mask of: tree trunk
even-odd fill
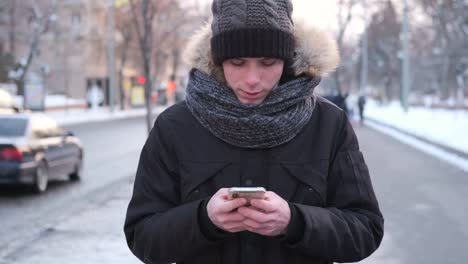
[[[33,57],[39,43],[39,36],[36,36],[33,41],[33,42],[29,51],[28,57],[24,66],[19,66],[21,67],[23,71],[21,75],[15,83],[17,84],[18,91],[18,95],[23,95],[23,108],[26,108],[27,103],[25,91],[25,79],[28,71],[33,59]]]
[[[122,49],[121,58],[121,64],[120,68],[118,72],[118,76],[120,99],[120,109],[123,110],[125,109],[125,103],[126,99],[123,82],[123,70],[125,67],[126,62],[127,58],[128,42],[129,44],[130,40],[123,40],[125,41],[124,45]]]
[[[24,97],[24,80],[22,79],[17,79],[19,80],[15,80],[15,83],[17,87],[17,94],[19,95],[23,95]],[[24,102],[23,105],[24,107]]]
[[[394,99],[395,98],[395,94],[392,88],[392,79],[391,77],[387,77],[385,81],[386,99],[388,101],[390,101]]]
[[[125,109],[124,104],[125,103],[123,81],[123,71],[121,67],[118,72],[118,84],[120,95],[120,109],[123,110]]]
[[[11,6],[10,13],[10,23],[9,42],[9,48],[10,52],[13,57],[13,61],[15,61],[16,53],[15,47],[16,37],[16,18],[15,16],[16,2],[15,0],[11,0],[10,2]]]
[[[145,76],[146,80],[144,89],[145,99],[145,105],[147,114],[146,117],[146,121],[148,134],[148,136],[152,128],[152,119],[151,94],[151,90],[152,84],[150,70],[149,61],[148,63],[149,58],[145,58]]]
[[[178,50],[174,50],[172,54],[173,55],[173,59],[172,72],[171,77],[174,81],[177,75],[177,72],[179,60],[179,52]]]
[[[450,90],[448,86],[449,64],[449,58],[447,54],[445,54],[443,58],[443,64],[441,70],[441,78],[442,98],[440,98],[444,100],[449,98],[450,94]]]

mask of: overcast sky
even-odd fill
[[[294,16],[304,18],[308,22],[318,26],[323,29],[335,28],[336,22],[336,5],[334,1],[314,0],[293,0],[294,8]]]

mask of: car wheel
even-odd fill
[[[83,164],[81,159],[80,159],[75,166],[75,168],[73,172],[69,175],[69,179],[72,181],[79,181],[81,179],[83,168]]]
[[[38,193],[42,193],[46,191],[48,184],[49,176],[47,167],[44,162],[40,162],[37,167],[36,171],[35,180],[33,187],[34,192]]]

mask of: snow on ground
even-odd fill
[[[459,168],[468,173],[468,160],[461,157],[452,153],[450,153],[435,146],[422,141],[410,136],[403,134],[402,133],[384,126],[371,122],[366,122],[366,126],[370,127],[396,139],[403,143],[411,146],[424,152],[440,159]]]
[[[446,110],[423,108],[410,108],[406,114],[398,103],[392,103],[388,105],[382,106],[373,101],[369,101],[366,106],[365,115],[368,118],[373,119],[402,131],[412,134],[447,147],[457,150],[468,155],[468,112],[461,110],[457,111],[453,110]],[[404,143],[447,162],[463,170],[468,173],[468,160],[455,154],[402,133],[394,129],[372,122],[366,122],[367,126],[371,127]]]
[[[45,105],[46,109],[61,109],[59,110],[50,110],[46,112],[48,116],[52,117],[54,119],[61,125],[70,125],[89,122],[99,122],[109,120],[122,119],[140,116],[144,116],[147,111],[143,108],[136,108],[120,110],[118,105],[115,106],[114,111],[110,111],[109,107],[99,107],[95,109],[90,109],[86,108],[86,100],[70,98],[63,95],[47,95],[45,99]],[[165,109],[167,106],[154,106],[153,111],[154,117]],[[21,106],[23,103],[23,96],[15,96],[15,102],[17,106]],[[75,108],[71,106],[82,106],[83,107]],[[66,109],[68,105],[70,108]]]
[[[47,95],[45,98],[45,102],[46,108],[60,107],[64,107],[67,105],[81,105],[85,106],[86,105],[86,101],[81,99],[70,98],[63,95]],[[15,101],[16,105],[21,106],[23,105],[23,97],[21,96],[15,96]]]
[[[464,110],[452,110],[432,109],[420,107],[409,108],[407,113],[404,112],[398,102],[394,102],[384,106],[380,106],[374,101],[369,100],[366,106],[365,113],[366,117],[376,120],[412,134],[451,148],[464,153],[468,153],[468,111]]]
[[[111,111],[107,108],[100,108],[96,109],[73,109],[61,111],[50,111],[46,114],[51,117],[57,121],[61,125],[69,125],[90,122],[99,122],[109,120],[122,119],[140,116],[145,116],[146,110],[142,108],[132,109],[123,110],[123,111],[115,109],[114,111]],[[166,106],[159,106],[153,108],[153,114],[157,114],[161,112]]]

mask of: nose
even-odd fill
[[[261,79],[260,76],[260,71],[255,67],[257,66],[250,66],[246,73],[246,80],[245,78],[246,83],[249,87],[250,88],[254,88],[259,84]]]

